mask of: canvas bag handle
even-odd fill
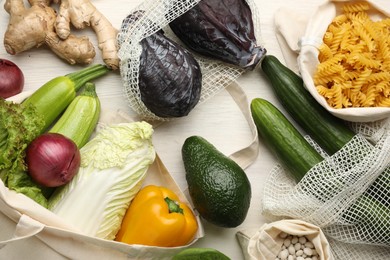
[[[250,108],[250,102],[246,94],[243,89],[237,81],[233,80],[229,85],[224,88],[230,95],[244,116],[247,122],[251,132],[252,136],[250,143],[246,146],[232,153],[228,157],[234,161],[243,169],[245,169],[251,165],[256,159],[258,157],[259,145],[258,135],[256,126],[252,118]],[[167,122],[161,121],[155,121],[150,123],[156,128]]]
[[[249,145],[235,152],[229,156],[234,161],[244,169],[251,165],[256,159],[258,157],[259,145],[258,135],[256,126],[252,118],[250,108],[250,102],[242,87],[241,87],[237,81],[233,81],[230,85],[226,87],[227,92],[231,95],[233,99],[243,114],[247,122],[252,134],[252,139]]]

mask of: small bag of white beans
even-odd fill
[[[327,240],[320,228],[312,224],[300,220],[290,219],[264,224],[261,228],[256,231],[252,230],[245,230],[237,232],[237,237],[242,249],[245,259],[246,260],[334,260]]]

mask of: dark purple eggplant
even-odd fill
[[[200,54],[226,62],[240,67],[253,69],[262,59],[266,53],[266,49],[258,45],[254,33],[254,28],[251,10],[245,0],[201,0],[198,4],[182,15],[178,17],[169,24],[172,30],[180,40],[192,50]]]
[[[156,115],[163,118],[180,117],[188,115],[198,102],[200,97],[202,82],[202,75],[200,66],[191,53],[175,42],[165,36],[163,31],[157,27],[153,27],[155,33],[146,37],[140,41],[142,52],[140,56],[139,77],[138,87],[140,92],[141,100],[148,109]],[[124,28],[125,25],[130,26],[141,18],[145,12],[140,10],[134,12],[127,17],[122,24],[121,30],[125,31],[129,28]],[[155,26],[152,22],[151,26]]]
[[[161,30],[145,38],[141,41],[142,51],[140,58],[139,79],[139,88],[142,101],[149,110],[159,117],[179,117],[186,116],[193,109],[200,99],[202,76],[199,64],[187,50],[165,36]]]

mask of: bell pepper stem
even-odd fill
[[[182,207],[181,209],[178,202],[171,199],[169,197],[165,197],[164,199],[167,204],[169,209],[169,213],[173,213],[174,212],[184,214],[183,211]]]

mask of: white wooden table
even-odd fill
[[[251,140],[251,132],[241,112],[228,93],[224,89],[211,99],[195,108],[187,117],[165,123],[157,128],[154,135],[154,145],[163,162],[182,189],[186,189],[185,173],[181,157],[181,148],[185,139],[192,135],[201,135],[216,146],[219,150],[228,155],[248,145]],[[236,237],[236,231],[251,228],[258,228],[267,221],[260,213],[260,199],[264,181],[276,161],[266,148],[260,143],[259,155],[256,161],[245,170],[252,184],[252,198],[250,210],[244,223],[237,228],[227,229],[214,226],[204,221],[205,236],[197,241],[195,247],[210,247],[220,250],[232,259],[244,259]],[[25,90],[35,89],[50,79],[74,71],[75,67],[66,64],[45,48],[35,49],[16,56],[12,56],[6,53],[3,44],[0,44],[0,57],[11,60],[18,64],[24,73],[25,77]],[[281,7],[287,7],[308,15],[323,1],[317,0],[308,1],[304,0],[255,0],[258,8],[261,22],[262,40],[269,54],[275,55],[283,61],[283,56],[275,36],[274,19],[274,12]],[[113,73],[96,81],[97,90],[103,109],[121,109],[132,113],[122,94],[122,85],[119,73]],[[239,78],[238,82],[244,88],[249,100],[259,96],[266,99],[281,107],[271,90],[268,82],[259,68]],[[143,0],[94,0],[93,2],[118,29],[123,19],[135,7]],[[30,259],[41,259],[38,251],[34,252],[33,243],[26,242],[19,248],[8,249],[6,259],[21,259],[26,252]],[[0,6],[0,36],[2,39],[8,22],[8,14],[3,10],[4,0],[2,0]],[[12,235],[13,227],[8,223],[0,221],[0,238]],[[99,53],[94,62],[100,62]]]

